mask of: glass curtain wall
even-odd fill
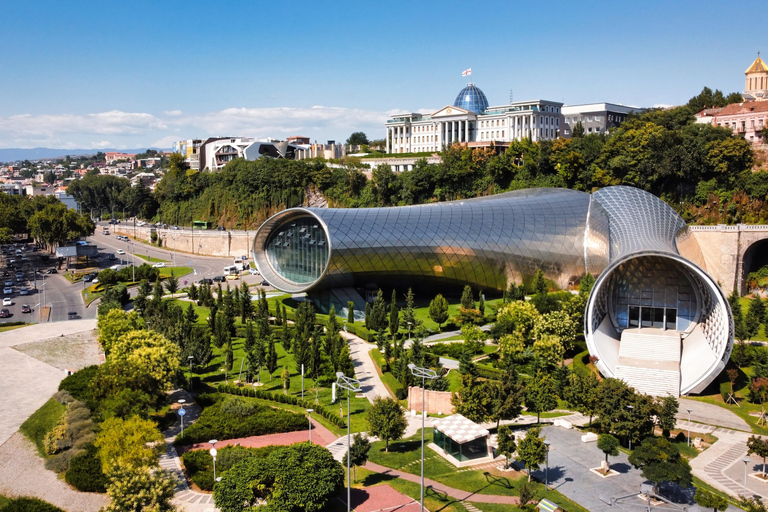
[[[266,255],[270,264],[282,277],[295,283],[303,284],[312,282],[319,279],[328,261],[329,253],[328,242],[324,231],[319,225],[316,219],[309,217],[295,219],[277,228],[267,241],[265,248]]]

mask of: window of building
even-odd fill
[[[505,136],[505,130],[502,130],[502,135],[501,135],[503,139]]]

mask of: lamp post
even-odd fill
[[[184,408],[185,399],[179,399],[178,402],[180,405],[179,413],[181,424],[181,434],[183,438],[184,428],[184,417],[186,413],[186,412]]]
[[[631,452],[632,448],[632,433],[630,430],[629,439],[629,449]],[[628,408],[630,412],[630,416],[633,416],[634,405],[628,405],[627,408]]]
[[[744,485],[745,491],[747,491],[748,493],[747,482],[747,471],[748,465],[751,459],[748,457],[746,457],[741,460],[743,461],[745,465],[744,474]]]
[[[692,410],[691,409],[687,409],[688,415],[688,419],[689,423],[688,428],[688,440],[687,444],[689,448],[690,446],[690,432],[691,414]]]
[[[434,369],[419,367],[412,363],[408,363],[408,367],[411,373],[414,377],[422,379],[422,418],[421,441],[421,482],[420,486],[421,508],[422,512],[424,511],[424,452],[425,430],[425,379],[435,380],[438,376]],[[409,340],[410,338],[410,321],[409,323]]]
[[[208,442],[212,445],[212,447],[209,451],[213,459],[213,461],[214,481],[216,481],[216,463],[217,451],[215,447],[215,444],[219,441],[215,439],[213,439]]]
[[[351,512],[351,470],[350,461],[351,457],[350,450],[351,446],[350,441],[350,395],[352,391],[357,393],[362,391],[361,385],[359,380],[345,376],[342,371],[336,373],[337,379],[336,383],[339,388],[347,390],[348,394],[347,399],[347,443],[348,447],[347,452],[347,511]]]
[[[311,415],[313,411],[313,409],[309,408],[310,409],[306,409],[308,413],[309,431],[309,442],[311,445],[312,441],[312,428]]]
[[[548,456],[551,443],[549,440],[544,440],[544,445],[546,446],[545,479],[545,490],[547,491],[549,490],[548,483]]]

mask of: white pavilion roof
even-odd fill
[[[455,414],[447,417],[432,421],[435,428],[458,443],[463,444],[489,435],[489,431],[460,414]]]

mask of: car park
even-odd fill
[[[13,304],[13,302],[11,298],[7,298],[7,297],[3,299],[2,305],[5,306],[12,306]]]
[[[32,311],[32,310],[28,304],[24,304],[23,306],[22,304],[21,312],[24,313],[31,313]]]
[[[0,311],[0,318],[7,318],[11,316],[11,314],[9,310],[4,308],[1,310]]]
[[[163,262],[159,262],[152,265],[155,268],[163,268],[167,265]]]

